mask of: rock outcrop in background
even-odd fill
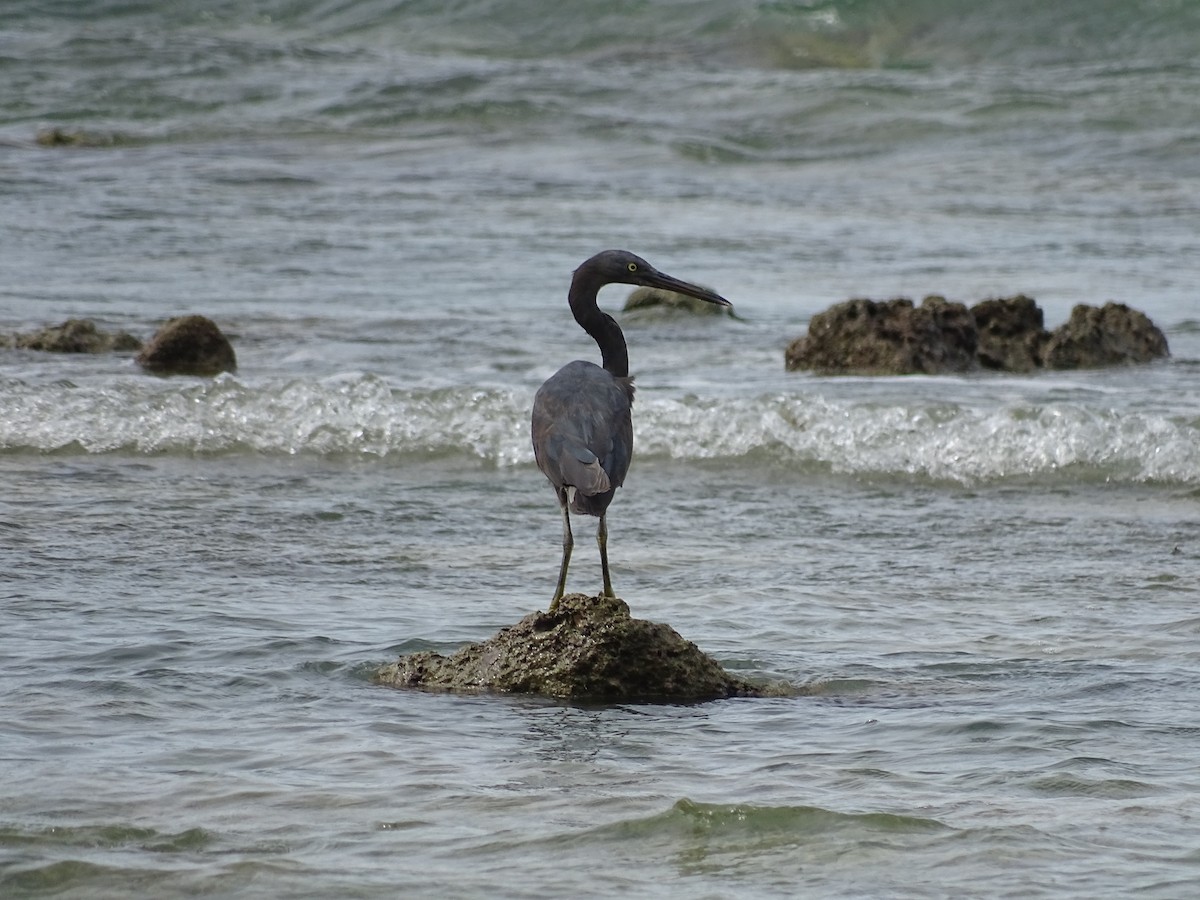
[[[211,376],[236,370],[236,357],[230,342],[213,321],[204,316],[193,315],[169,319],[156,333],[135,359],[148,372],[160,375],[188,375]]]
[[[6,345],[14,348],[56,353],[83,353],[134,352],[141,349],[142,343],[139,339],[125,332],[110,333],[99,329],[91,319],[70,319],[57,325],[47,326],[36,331],[16,334],[0,341],[0,345]]]
[[[1146,315],[1123,304],[1110,302],[1101,307],[1076,305],[1067,323],[1048,333],[1044,328],[1042,311],[1030,297],[1019,295],[1009,298],[986,300],[970,308],[937,296],[926,297],[918,307],[909,299],[882,301],[855,299],[840,303],[813,317],[807,334],[791,342],[784,353],[787,370],[811,370],[823,374],[849,374],[870,375],[955,373],[980,369],[1021,373],[1042,369],[1095,368],[1148,362],[1170,355],[1166,338]]]

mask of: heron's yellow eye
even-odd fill
[[[636,272],[638,267],[636,263],[631,262],[627,265],[630,272]]]

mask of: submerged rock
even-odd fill
[[[110,333],[99,330],[93,321],[88,319],[70,319],[58,325],[46,327],[35,332],[16,335],[12,343],[16,348],[59,353],[95,353],[124,351],[129,352],[139,350],[142,345],[140,340],[125,332]]]
[[[188,375],[211,376],[236,370],[236,358],[230,342],[213,321],[204,316],[192,315],[169,319],[159,330],[136,358],[137,363],[148,372],[161,375]]]
[[[376,671],[374,681],[392,686],[451,691],[490,691],[539,694],[552,697],[614,701],[641,700],[691,702],[738,696],[761,696],[764,690],[734,677],[667,625],[632,618],[626,603],[620,599],[572,594],[563,597],[554,612],[535,612],[483,642],[471,644],[448,658],[426,650],[405,657]]]
[[[40,129],[36,134],[35,139],[36,144],[43,147],[73,147],[88,148],[111,147],[129,143],[128,139],[121,135],[114,133],[92,132],[68,129],[58,126]]]
[[[1169,356],[1168,344],[1164,335],[1146,315],[1123,304],[1109,302],[1099,308],[1083,304],[1075,306],[1068,321],[1050,335],[1045,347],[1044,360],[1045,367],[1058,369],[1091,368],[1147,362]]]
[[[918,307],[905,297],[884,302],[858,298],[837,304],[812,318],[807,335],[793,341],[786,350],[785,361],[788,370],[809,369],[825,374],[934,374],[965,371],[975,368],[978,333],[973,319],[964,304],[950,302],[941,297],[930,296]]]
[[[705,315],[722,315],[733,316],[733,308],[720,306],[688,295],[653,287],[642,286],[631,292],[624,305],[623,312],[629,312],[653,309],[676,310]]]

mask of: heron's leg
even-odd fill
[[[553,613],[564,594],[568,567],[573,547],[573,538],[570,523],[568,504],[567,489],[563,488],[557,491],[558,498],[563,519],[563,550],[559,576],[555,593],[549,608],[549,612]]]
[[[605,514],[600,514],[597,532],[597,540],[602,568],[603,582],[603,597],[612,598],[616,596],[612,588],[607,557],[607,527]]]

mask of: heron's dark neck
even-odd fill
[[[597,296],[600,285],[577,272],[573,280],[569,294],[569,303],[576,321],[597,343],[601,351],[603,369],[618,377],[627,377],[629,373],[627,346],[621,329],[613,318],[599,309],[597,305]]]

